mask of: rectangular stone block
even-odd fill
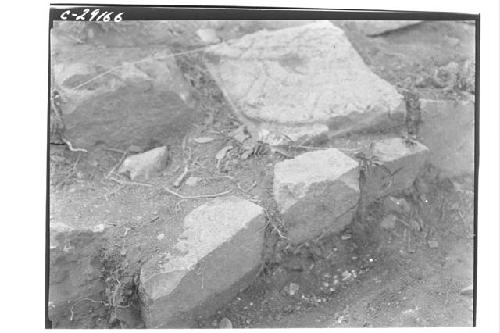
[[[262,207],[245,200],[233,196],[213,200],[195,209],[184,218],[184,231],[173,248],[168,252],[154,257],[142,267],[140,292],[143,305],[142,312],[147,328],[190,327],[197,316],[206,316],[212,314],[252,281],[262,261],[264,238],[265,220]]]
[[[429,157],[429,148],[418,142],[407,142],[402,138],[391,138],[374,142],[372,152],[374,161],[380,165],[373,164],[366,173],[366,192],[369,202],[373,200],[391,193],[397,192],[411,187],[416,177]]]
[[[350,221],[359,197],[357,162],[335,148],[323,150],[303,154],[293,159],[277,163],[274,170],[274,196],[287,228],[290,241],[295,244],[311,239],[319,235],[324,231],[333,232],[342,230]]]

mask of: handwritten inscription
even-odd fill
[[[73,12],[69,10],[64,11],[60,16],[60,19],[65,21],[74,19],[76,21],[95,21],[108,22],[112,21],[115,22],[119,22],[123,20],[123,12],[116,13],[107,11],[101,12],[100,9],[96,9],[92,10],[84,8],[82,12]]]

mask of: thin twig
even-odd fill
[[[86,149],[80,148],[74,148],[69,140],[67,140],[63,138],[62,140],[64,141],[64,142],[72,152],[83,152],[87,153],[88,151]]]
[[[108,173],[106,177],[107,178],[108,178],[113,174],[116,169],[117,168],[122,164],[125,159],[127,155],[127,151],[124,151],[120,159],[113,167]]]
[[[133,62],[127,62],[123,63],[120,65],[113,67],[108,70],[97,75],[73,88],[74,89],[78,89],[94,81],[99,78],[104,76],[116,70],[117,70],[126,65],[142,63],[140,62],[146,62],[154,60],[162,60],[166,59],[180,55],[182,55],[199,52],[203,51],[209,47],[210,46],[205,46],[203,47],[202,47],[183,52],[173,53],[170,54],[165,56],[155,57],[143,59]]]
[[[187,164],[184,166],[184,170],[179,176],[173,184],[174,188],[179,188],[188,176],[190,172],[188,165]]]
[[[223,192],[212,194],[201,195],[193,196],[185,196],[174,191],[165,186],[163,186],[163,189],[169,193],[182,199],[195,199],[208,198],[212,198],[216,197],[223,196],[232,192],[232,190],[228,190]]]
[[[149,187],[153,187],[153,185],[148,183],[144,183],[129,181],[119,179],[112,177],[109,178],[109,179],[116,182],[120,184],[127,185],[135,185]]]
[[[411,230],[412,230],[411,226],[403,220],[398,218],[395,219],[395,220],[401,223]]]

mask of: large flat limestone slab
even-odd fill
[[[284,220],[288,230],[288,237],[292,243],[299,243],[312,238],[320,234],[326,229],[330,232],[339,231],[349,223],[355,210],[355,206],[359,198],[359,194],[357,162],[337,149],[333,148],[324,150],[303,154],[293,159],[277,163],[274,170],[274,196]]]
[[[311,128],[315,127],[313,132],[317,134],[319,126],[324,130],[343,132],[376,125],[382,122],[390,120],[405,111],[401,106],[402,97],[397,93],[395,88],[372,72],[366,65],[347,39],[343,31],[326,20],[305,25],[272,31],[264,30],[210,47],[207,51],[207,66],[239,116],[265,129],[279,126],[284,135],[288,135],[288,128],[298,128],[305,125],[306,136],[311,136]],[[292,133],[297,139],[301,136],[297,133]]]
[[[211,314],[243,288],[253,279],[260,264],[264,243],[264,231],[265,221],[262,207],[243,199],[232,196],[215,199],[193,210],[184,220],[184,231],[173,248],[168,252],[153,258],[141,268],[141,296],[143,304],[142,314],[148,328],[169,327],[188,327],[196,316]]]

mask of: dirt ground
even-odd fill
[[[380,224],[391,211],[383,199],[371,205],[365,222],[354,224],[340,235],[334,235],[294,248],[287,247],[276,231],[282,227],[276,217],[269,216],[267,263],[256,281],[212,317],[199,319],[198,328],[218,327],[221,318],[228,317],[234,327],[378,327],[401,326],[472,326],[473,297],[460,294],[460,290],[473,282],[473,181],[470,175],[448,179],[431,166],[426,166],[413,190],[400,194],[422,222],[422,228],[416,228],[402,211],[392,228],[383,228]],[[167,144],[170,148],[171,162],[163,175],[149,181],[150,186],[129,183],[126,179],[109,177],[110,172],[123,156],[104,142],[84,153],[70,152],[62,146],[50,146],[50,218],[52,223],[61,222],[93,228],[106,227],[103,233],[82,232],[65,234],[55,241],[66,245],[50,252],[50,281],[59,284],[60,295],[54,295],[54,299],[83,294],[89,295],[71,304],[49,304],[53,327],[92,328],[120,327],[125,328],[143,328],[138,306],[137,279],[141,264],[173,242],[181,231],[171,221],[180,219],[202,201],[181,199],[166,192],[161,186],[171,187],[190,155],[192,175],[203,178],[197,186],[183,186],[178,190],[186,196],[230,191],[264,206],[269,213],[274,211],[272,196],[272,170],[275,163],[301,151],[271,152],[267,146],[254,150],[249,158],[241,158],[246,151],[227,135],[240,125],[218,94],[214,94],[214,82],[206,78],[195,83],[193,88],[203,116],[186,119],[187,136],[174,130],[164,133],[161,138],[152,136],[148,148]],[[433,86],[426,78],[432,76],[435,70],[453,61],[462,64],[474,61],[474,27],[468,23],[446,22],[426,22],[376,38],[368,38],[351,29],[347,36],[373,71],[396,86],[402,86],[409,77],[420,80],[419,92],[426,98],[461,99],[472,91]],[[338,147],[349,151],[371,141],[395,133],[370,133],[314,143],[324,147]],[[188,65],[200,62],[195,56],[176,59],[186,76],[195,77],[197,69]],[[126,113],[134,111],[136,101],[130,103],[130,94],[113,94]],[[221,165],[217,165],[214,156],[228,144],[236,145]],[[191,139],[206,136],[216,139],[208,143],[198,144]],[[159,94],[152,92],[143,99],[154,104]],[[167,241],[159,242],[159,234],[164,234]],[[348,27],[350,22],[335,22]],[[416,191],[420,200],[413,200]]]

